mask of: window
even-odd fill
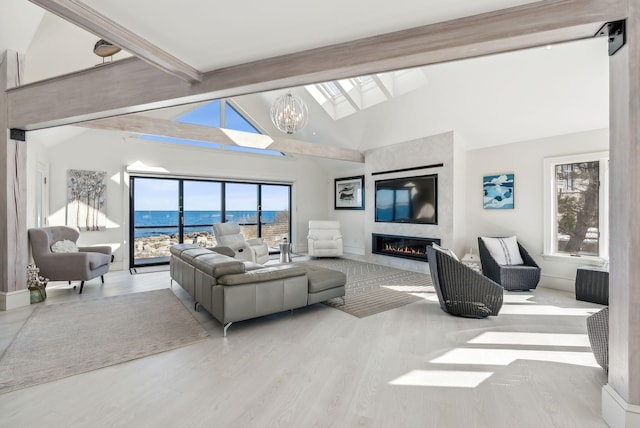
[[[249,120],[248,115],[240,111],[240,108],[230,99],[224,99],[222,100],[216,100],[203,104],[196,108],[175,118],[175,122],[192,124],[217,128],[224,128],[254,134],[262,134],[255,123]],[[223,145],[217,143],[211,142],[143,134],[139,136],[140,139],[153,140],[206,148],[218,149],[222,149]],[[240,145],[236,140],[237,145],[225,145],[224,148],[226,150],[276,156],[285,156],[282,152]]]
[[[562,257],[608,259],[608,152],[595,153],[544,159],[545,175],[545,255]]]
[[[172,177],[140,177],[131,175],[130,180],[130,268],[162,264],[169,262],[171,246],[180,243],[191,243],[212,248],[216,243],[212,230],[213,224],[223,221],[233,221],[238,223],[245,238],[262,237],[269,247],[271,252],[278,252],[280,243],[283,237],[290,238],[291,184],[246,183]]]

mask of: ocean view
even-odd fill
[[[133,238],[139,238],[164,234],[169,235],[177,233],[179,213],[178,211],[135,211],[134,216],[135,233]],[[221,222],[221,211],[184,211],[184,218],[185,232],[193,232],[203,230],[203,225],[209,233],[212,224]],[[235,222],[239,224],[257,224],[257,211],[227,211],[226,216],[226,220]],[[266,224],[273,223],[278,215],[281,211],[262,211],[262,222]]]

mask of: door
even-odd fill
[[[131,200],[132,204],[131,215],[130,265],[132,267],[167,263],[170,255],[169,248],[180,241],[181,230],[180,219],[180,181],[176,179],[167,179],[132,177],[131,182]]]

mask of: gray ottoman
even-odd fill
[[[324,301],[337,297],[343,297],[345,293],[346,275],[341,272],[324,268],[312,266],[304,266],[307,273],[308,285],[308,305]]]

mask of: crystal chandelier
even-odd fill
[[[308,111],[306,106],[300,98],[294,95],[290,91],[285,94],[277,98],[272,105],[270,110],[272,122],[279,130],[288,134],[293,134],[305,126],[308,119]]]

